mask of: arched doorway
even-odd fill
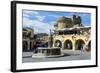
[[[55,47],[62,47],[62,44],[60,40],[56,40],[55,43]]]
[[[72,42],[71,40],[66,40],[64,44],[64,49],[72,50],[73,47]]]
[[[91,41],[89,41],[88,45],[88,49],[87,47],[86,51],[90,51],[91,49]]]
[[[85,43],[82,39],[78,39],[75,44],[75,49],[78,50],[83,50],[84,48]]]

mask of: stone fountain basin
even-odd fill
[[[32,56],[32,58],[40,58],[53,57],[62,56],[64,54],[61,54],[61,48],[59,47],[55,47],[47,48],[49,47],[46,48],[42,47],[38,47],[37,52],[38,53],[34,53]]]

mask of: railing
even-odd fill
[[[90,35],[87,35],[81,34],[79,35],[56,35],[53,37],[73,37],[71,36],[80,37],[90,37]]]

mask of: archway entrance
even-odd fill
[[[91,41],[89,41],[88,45],[88,49],[87,47],[86,51],[90,51],[91,49]]]
[[[62,44],[60,40],[56,40],[55,43],[55,47],[62,47]]]
[[[72,42],[71,40],[66,40],[64,44],[64,49],[72,50],[73,47]]]
[[[83,50],[85,43],[82,39],[80,39],[76,41],[75,45],[75,49],[78,50]]]

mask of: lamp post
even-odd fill
[[[50,32],[48,39],[49,37],[48,42],[48,47],[51,48],[52,46],[52,38],[51,29],[49,30]]]

